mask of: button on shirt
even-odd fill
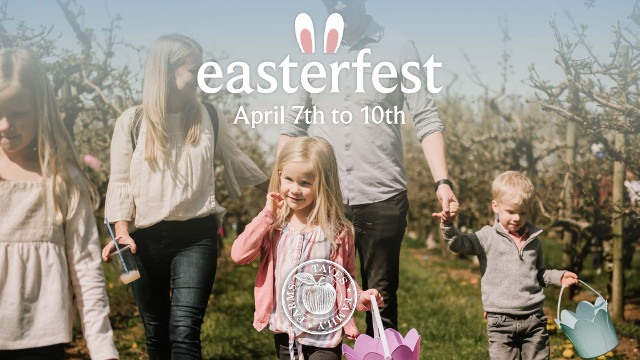
[[[417,62],[421,68],[422,63],[413,42],[386,30],[371,19],[362,39],[351,47],[343,43],[336,54],[308,54],[301,62],[299,69],[308,61],[317,61],[325,65],[327,76],[323,79],[309,79],[310,85],[316,88],[326,85],[324,91],[316,94],[309,93],[300,85],[286,108],[285,123],[281,128],[281,134],[291,136],[315,135],[323,137],[331,143],[336,154],[342,191],[345,203],[352,205],[366,204],[385,200],[407,189],[407,177],[403,162],[403,147],[401,135],[401,116],[394,113],[402,111],[405,102],[413,117],[419,142],[435,131],[444,131],[433,97],[426,89],[426,77],[423,71],[418,71],[415,67],[408,70],[421,81],[421,89],[415,93],[402,93],[401,85],[411,88],[416,85],[402,76],[402,65],[408,62]],[[363,77],[364,92],[356,92],[357,71],[355,67],[340,70],[337,85],[340,92],[331,92],[332,76],[331,63],[356,62],[359,51],[364,48],[371,49],[371,55],[364,55],[364,62],[372,65],[364,68]],[[394,64],[398,76],[394,78],[380,78],[381,85],[387,88],[397,85],[393,92],[386,94],[375,91],[372,81],[373,70],[382,60]],[[323,115],[323,119],[312,115],[308,117],[308,121],[316,124],[308,124],[295,106],[304,106],[313,112],[313,107]],[[350,124],[340,123],[340,114],[348,112],[353,116]],[[397,119],[398,123],[387,124],[387,110],[391,110],[389,119],[392,123]],[[333,109],[339,110],[336,116],[337,124],[333,124]],[[365,123],[367,119],[363,111],[367,112],[369,124]],[[379,124],[373,123],[374,119],[383,121]],[[384,66],[380,73],[388,73]],[[405,123],[409,120],[405,112]],[[348,115],[343,115],[346,121]]]

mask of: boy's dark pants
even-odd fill
[[[384,327],[397,329],[398,306],[396,294],[399,282],[399,266],[400,248],[407,224],[406,217],[409,205],[406,190],[384,201],[369,204],[345,206],[346,215],[353,223],[356,232],[355,243],[360,261],[360,273],[362,277],[362,289],[376,288],[384,298],[384,305],[380,309],[381,316]],[[366,317],[368,335],[373,336],[372,315],[368,311]]]
[[[546,327],[547,323],[547,318],[541,311],[530,315],[516,316],[512,315],[489,313],[487,315],[488,322],[487,327],[489,343],[489,353],[491,360],[548,360],[550,356],[549,338]]]

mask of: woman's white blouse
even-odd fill
[[[181,127],[180,114],[169,114],[166,119],[168,136],[166,164],[159,158],[155,164],[144,160],[146,129],[144,122],[141,123],[135,149],[133,150],[131,135],[135,108],[128,109],[117,119],[111,145],[111,172],[105,204],[105,215],[111,223],[122,220],[135,221],[135,228],[145,228],[164,220],[184,220],[216,214],[219,221],[226,210],[217,203],[215,196],[214,151],[224,166],[223,181],[231,196],[240,196],[240,188],[254,186],[267,180],[266,175],[237,146],[229,133],[225,119],[219,116],[219,134],[217,138],[218,144],[214,145],[213,127],[206,108],[200,103],[202,118],[201,141],[193,146],[186,145]]]
[[[43,201],[42,182],[0,181],[0,196],[2,203],[0,212],[0,349],[22,349],[70,342],[72,338],[74,295],[82,322],[83,331],[92,360],[118,358],[118,354],[113,342],[113,335],[108,316],[109,308],[102,265],[100,244],[92,207],[84,193],[77,206],[68,210],[64,226],[56,223],[51,192],[47,192],[47,202]]]

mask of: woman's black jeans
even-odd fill
[[[193,219],[185,221],[164,221],[145,229],[141,229],[132,234],[137,246],[138,265],[141,278],[131,283],[132,289],[145,329],[147,349],[150,360],[166,360],[201,359],[200,330],[214,281],[217,263],[216,221],[214,215],[203,218]]]

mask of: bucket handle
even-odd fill
[[[380,338],[382,344],[384,355],[385,360],[391,360],[391,355],[389,349],[380,314],[375,297],[374,295],[370,295],[371,303],[371,311],[373,319],[374,338]]]
[[[561,290],[559,296],[557,311],[557,319],[561,322],[560,312],[561,300],[562,294],[565,287],[565,285],[562,285]],[[583,281],[578,279],[578,281],[587,287],[596,294],[600,297],[602,297],[602,295],[590,286]]]

